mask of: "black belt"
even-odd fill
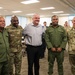
[[[25,46],[36,47],[41,47],[41,45],[37,46],[29,45],[28,44]]]

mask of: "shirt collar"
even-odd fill
[[[33,26],[38,27],[41,25],[39,24],[36,26],[32,23],[30,24]]]

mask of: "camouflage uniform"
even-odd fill
[[[69,54],[69,59],[71,66],[71,70],[73,74],[74,75],[75,75],[75,29],[73,27],[68,33],[68,46],[69,44],[68,48]]]
[[[67,31],[67,32],[71,30],[71,27],[69,26],[63,28]]]
[[[22,51],[21,42],[22,34],[22,30],[23,30],[21,26],[15,27],[12,25],[10,25],[6,27],[9,33],[10,37],[9,40],[10,38],[10,48],[11,52],[10,55],[11,57],[10,62],[11,60],[10,65],[11,66],[10,69],[11,67],[10,71],[10,75],[13,75],[13,64],[15,64],[15,75],[20,75],[21,68],[22,56]]]
[[[65,28],[66,32],[68,32],[72,29],[71,28],[70,26],[64,26],[64,30]],[[66,45],[66,51],[68,51],[68,42]]]

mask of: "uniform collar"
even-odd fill
[[[16,28],[20,27],[18,26],[16,27],[11,24],[10,24],[12,27]]]
[[[59,27],[59,25],[55,26],[51,25],[51,27],[55,28]]]

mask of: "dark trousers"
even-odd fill
[[[44,58],[45,56],[46,44],[45,40],[46,39],[42,38],[42,48],[40,54],[41,52],[40,57],[40,59]]]
[[[41,48],[41,46],[36,46],[38,47],[27,45],[27,49],[26,47],[27,52],[28,64],[28,75],[34,75],[39,75],[39,59],[40,55],[39,57],[39,52]],[[34,74],[33,73],[33,65],[34,67]]]
[[[58,74],[60,75],[64,75],[63,72],[63,67],[64,55],[64,50],[60,52],[56,52],[48,51],[49,53],[48,52],[49,56],[48,57],[49,61],[48,59],[49,63],[49,74],[47,75],[52,75],[53,71],[53,68],[55,59],[56,57],[58,69]]]

